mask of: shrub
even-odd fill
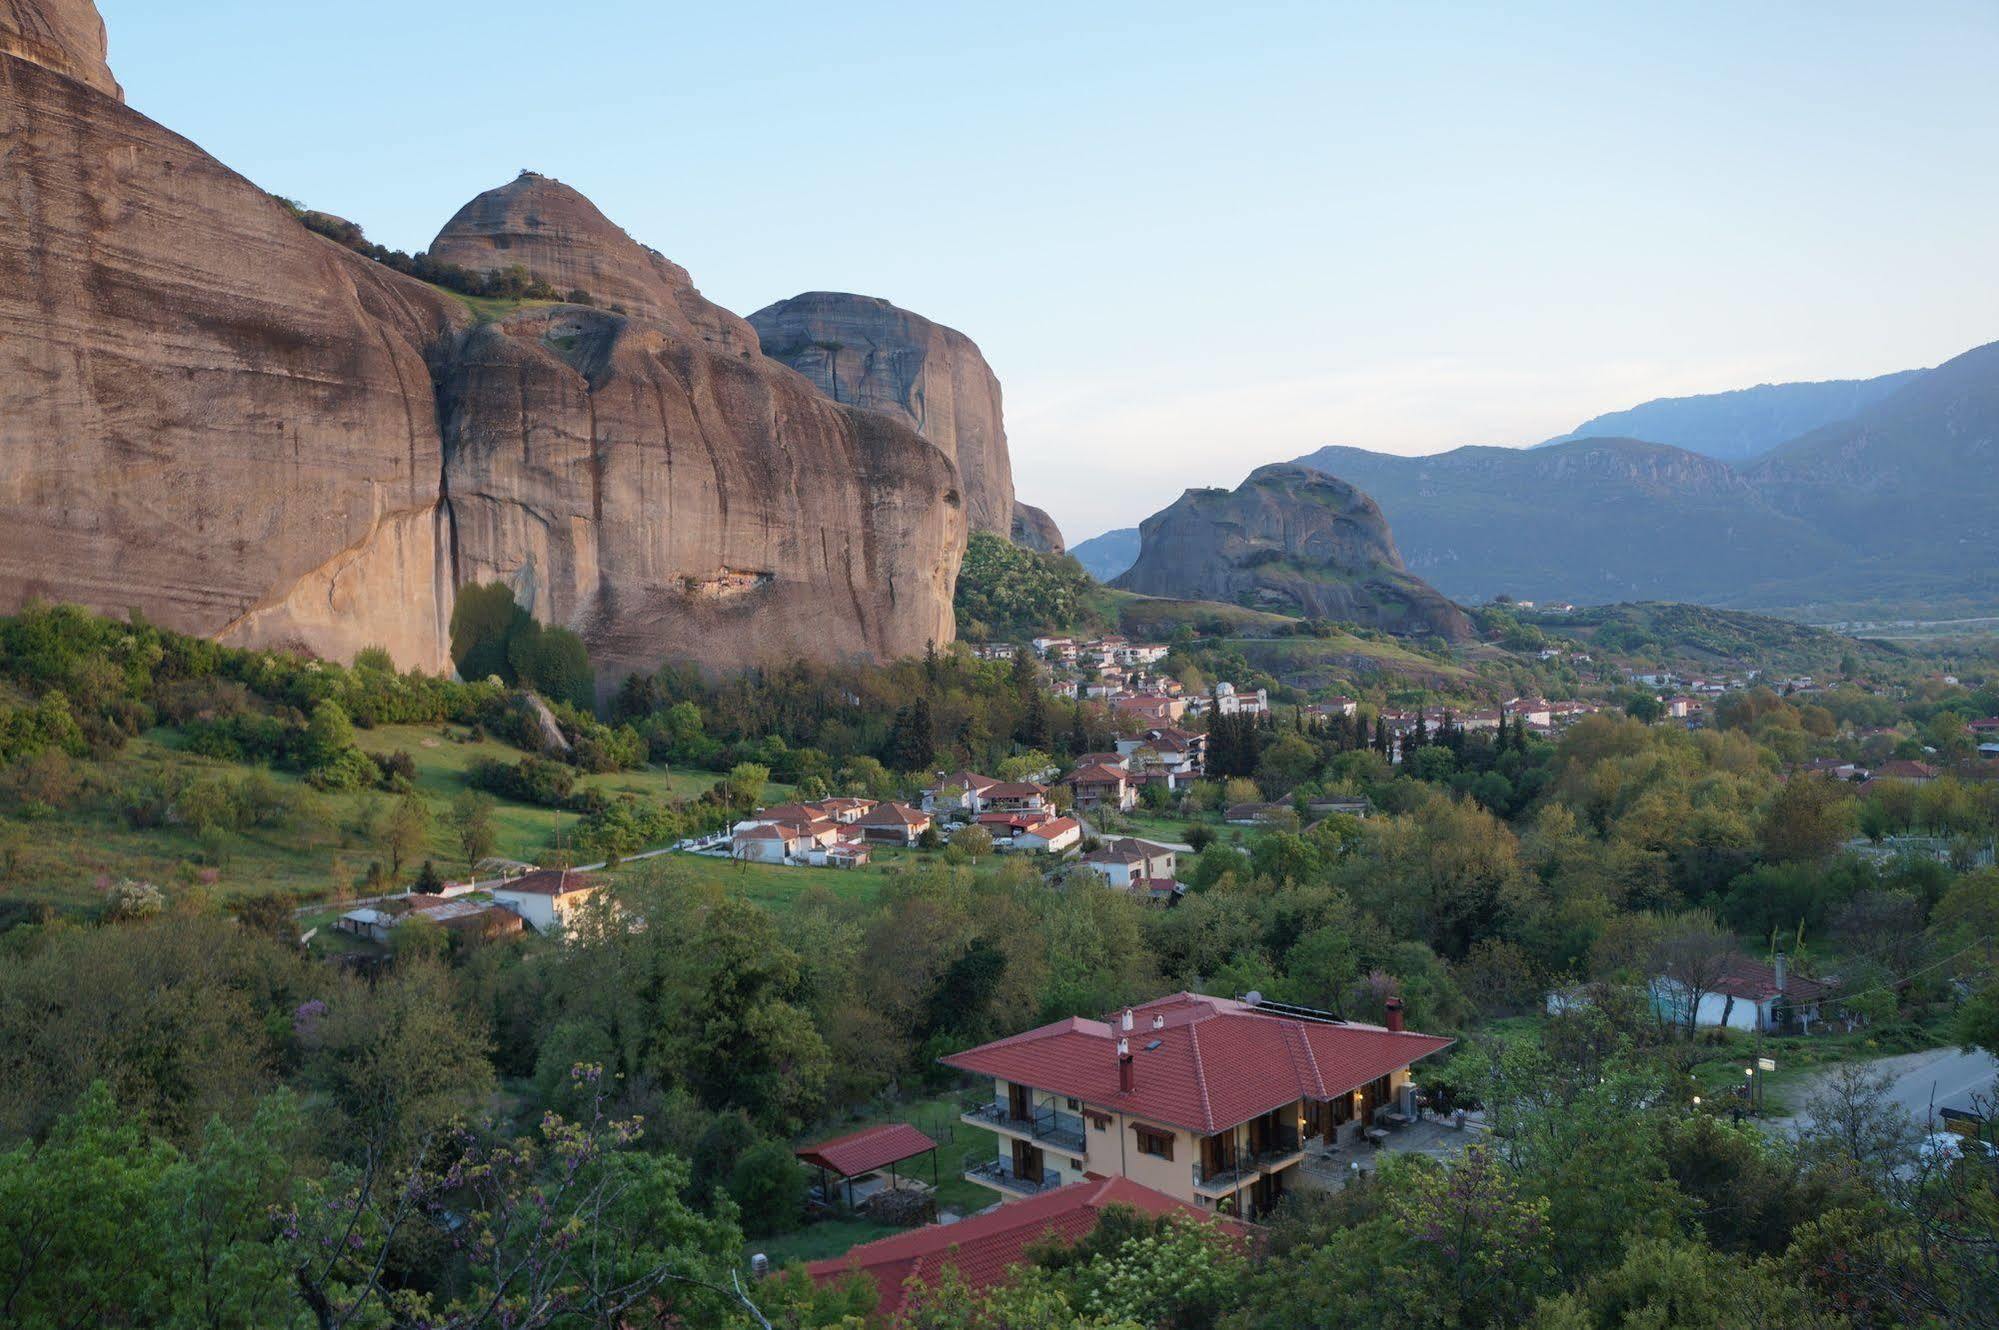
[[[796,1229],[803,1217],[808,1183],[806,1175],[787,1143],[767,1139],[744,1152],[731,1172],[727,1189],[740,1208],[742,1228],[747,1236],[761,1237]]]

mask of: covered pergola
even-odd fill
[[[892,1188],[898,1180],[896,1165],[928,1153],[933,1188],[938,1184],[937,1143],[915,1127],[901,1122],[864,1129],[794,1151],[799,1160],[819,1170],[822,1195],[831,1198],[830,1177],[836,1177],[845,1183],[849,1208],[854,1205],[853,1184],[855,1179],[888,1169]]]

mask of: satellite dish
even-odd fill
[[[1255,990],[1251,990],[1246,996],[1244,1000],[1248,1006],[1259,1006],[1263,1000],[1260,991]]]

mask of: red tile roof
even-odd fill
[[[1347,1022],[1305,1020],[1278,1016],[1236,1001],[1183,992],[1134,1008],[1134,1025],[1128,1037],[1136,1083],[1129,1093],[1119,1091],[1118,1026],[1078,1016],[940,1059],[945,1065],[1074,1097],[1095,1106],[1206,1134],[1228,1128],[1299,1098],[1333,1099],[1452,1044],[1449,1038]]]
[[[933,821],[930,815],[900,803],[889,803],[876,806],[858,820],[857,825],[866,826],[920,826]]]
[[[1075,818],[1059,817],[1026,828],[1026,833],[1045,839],[1052,839],[1080,829],[1080,824]]]
[[[1074,1183],[1036,1197],[1013,1202],[949,1225],[932,1225],[857,1246],[842,1256],[807,1264],[807,1275],[822,1287],[857,1271],[872,1279],[878,1290],[877,1315],[891,1319],[903,1309],[910,1279],[935,1284],[945,1267],[954,1268],[969,1289],[978,1290],[1007,1282],[1013,1269],[1026,1261],[1028,1251],[1051,1238],[1070,1245],[1090,1235],[1106,1207],[1122,1204],[1149,1216],[1178,1215],[1192,1221],[1214,1222],[1218,1230],[1240,1237],[1243,1227],[1227,1220],[1217,1220],[1188,1204],[1122,1177]]]
[[[824,1167],[844,1177],[857,1177],[935,1149],[937,1143],[915,1127],[903,1122],[866,1128],[795,1151],[796,1156],[807,1163]]]
[[[1100,764],[1080,768],[1072,773],[1067,779],[1072,784],[1097,783],[1129,783],[1130,773],[1125,770]]]
[[[1024,782],[994,784],[983,791],[981,796],[987,799],[1012,798],[1025,798],[1038,795],[1045,796],[1048,792],[1046,787],[1034,783]]]
[[[601,883],[588,874],[573,869],[538,869],[521,876],[501,883],[491,889],[498,891],[531,893],[557,897],[577,892],[595,890]]]
[[[1774,968],[1745,956],[1732,959],[1728,970],[1715,984],[1715,991],[1719,994],[1749,1001],[1760,1001],[1780,996]],[[1829,984],[1788,972],[1781,994],[1793,1002],[1810,1002],[1818,1000],[1831,988]]]

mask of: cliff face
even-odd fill
[[[767,355],[799,371],[832,400],[894,415],[910,424],[957,462],[971,528],[1010,538],[1014,527],[1014,487],[1004,428],[1000,384],[975,344],[962,334],[877,298],[842,293],[810,292],[769,306],[748,317]]]
[[[1026,548],[1042,553],[1059,555],[1066,552],[1062,534],[1052,517],[1042,509],[1017,501],[1014,505],[1011,532],[1013,542]]]
[[[596,310],[558,306],[483,326],[463,341],[440,372],[446,483],[456,534],[456,572],[459,582],[505,580],[538,618],[578,629],[602,670],[652,669],[668,657],[719,668],[797,658],[885,657],[916,653],[952,637],[951,593],[967,533],[954,470],[940,451],[894,421],[831,404],[780,365],[713,353],[652,326]]]
[[[338,659],[380,644],[404,666],[448,670],[448,622],[456,585],[503,577],[543,621],[576,626],[609,676],[676,658],[724,668],[774,658],[900,655],[952,636],[950,595],[966,536],[958,478],[949,458],[902,423],[826,401],[803,378],[759,356],[748,324],[701,299],[678,269],[630,241],[575,192],[536,176],[481,197],[446,230],[464,264],[479,247],[630,313],[555,305],[480,324],[461,299],[389,271],[305,229],[287,209],[189,143],[122,106],[84,64],[61,73],[49,33],[74,32],[90,6],[64,8],[70,26],[22,26],[20,4],[2,11],[11,52],[33,34],[54,56],[0,62],[0,360],[0,610],[41,595],[114,612],[137,607],[163,625],[244,644],[293,646]]]
[[[379,643],[406,665],[445,669],[448,598],[438,554],[440,445],[423,347],[448,333],[452,304],[305,231],[283,207],[200,151],[87,83],[20,59],[0,57],[0,214],[0,379],[0,606],[10,609],[37,595],[118,611],[137,606],[166,626],[234,641],[295,644],[334,657]]]
[[[0,0],[0,54],[25,60],[86,84],[102,93],[122,101],[123,93],[107,65],[107,32],[92,0]]]
[[[1113,583],[1116,587],[1149,595],[1230,602],[1354,623],[1399,633],[1462,640],[1474,635],[1468,620],[1458,608],[1404,568],[1381,511],[1368,496],[1343,481],[1298,465],[1260,467],[1236,490],[1189,490],[1171,507],[1147,519],[1141,526],[1142,547],[1136,563]]]

